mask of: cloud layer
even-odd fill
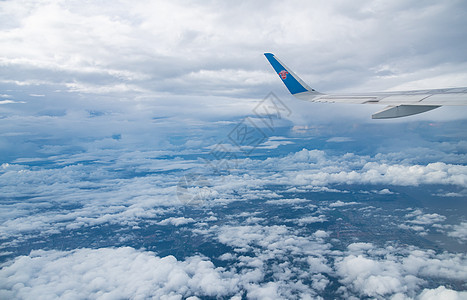
[[[184,1],[158,2],[143,1],[136,4],[125,1],[92,3],[85,6],[75,1],[29,1],[19,4],[13,1],[4,1],[0,36],[3,46],[1,52],[3,71],[2,82],[29,85],[57,86],[67,91],[96,94],[137,96],[141,97],[172,94],[231,95],[250,95],[267,86],[278,83],[260,56],[263,52],[275,51],[289,59],[292,65],[303,65],[301,72],[315,84],[324,90],[349,88],[353,86],[368,85],[377,89],[399,86],[408,81],[410,87],[428,87],[432,85],[457,85],[465,82],[465,32],[451,28],[465,28],[464,3],[457,1],[446,3],[397,1],[387,5],[364,0],[353,6],[341,1],[308,3],[303,1],[288,3],[278,1],[244,2],[234,5],[217,2],[187,5]]]
[[[83,248],[71,251],[34,251],[28,256],[21,256],[3,267],[0,273],[2,279],[0,294],[3,298],[14,298],[31,299],[37,297],[46,299],[67,298],[95,298],[102,299],[120,297],[135,299],[157,298],[162,299],[180,299],[190,297],[240,297],[245,294],[249,299],[301,299],[315,297],[329,286],[331,278],[336,278],[341,285],[337,293],[346,298],[355,296],[364,297],[408,299],[407,296],[425,299],[443,295],[449,299],[459,299],[466,296],[466,292],[457,292],[443,286],[418,292],[421,286],[426,284],[426,278],[464,282],[467,278],[465,256],[445,254],[437,255],[430,251],[389,247],[385,249],[369,244],[358,243],[349,245],[347,250],[341,252],[331,251],[323,239],[327,238],[327,233],[317,231],[311,239],[295,236],[283,227],[255,227],[225,227],[220,229],[218,239],[222,242],[236,247],[235,254],[225,253],[221,259],[232,261],[229,268],[216,267],[207,257],[193,256],[181,261],[172,256],[160,257],[149,251],[139,251],[129,247],[92,249]],[[255,251],[253,256],[244,256],[245,245]],[[309,267],[302,269],[296,267],[303,262]],[[288,260],[291,254],[295,257],[295,261]],[[273,281],[263,280],[272,275]]]
[[[429,299],[432,295],[464,296],[462,281],[467,279],[465,253],[439,252],[412,245],[404,246],[398,244],[438,234],[460,245],[465,241],[462,231],[464,223],[449,225],[445,215],[426,208],[389,209],[371,198],[389,199],[400,194],[399,188],[436,185],[445,189],[465,189],[465,171],[461,165],[441,163],[422,165],[401,164],[399,159],[391,162],[392,155],[373,157],[353,154],[331,155],[324,151],[303,149],[297,152],[264,159],[245,158],[234,160],[238,167],[221,176],[207,172],[205,161],[165,157],[166,153],[142,152],[124,153],[121,159],[104,163],[108,153],[99,152],[93,159],[102,162],[102,168],[96,168],[97,162],[82,164],[67,156],[67,165],[60,167],[62,156],[49,168],[14,164],[2,165],[3,195],[20,199],[2,206],[2,255],[10,257],[12,253],[33,239],[66,236],[75,239],[81,234],[103,243],[123,244],[148,239],[162,241],[151,246],[154,252],[132,247],[118,246],[114,248],[88,247],[63,251],[53,250],[36,250],[27,255],[15,257],[4,264],[0,272],[4,297],[28,298],[40,294],[47,298],[62,297],[104,298],[119,294],[129,298],[170,297],[177,299],[195,296],[295,299],[331,295],[344,297],[407,298]],[[206,188],[196,203],[186,204],[177,197],[177,189],[181,176],[192,170],[204,170],[203,187],[184,190],[195,194]],[[188,252],[180,258],[157,254],[173,239],[184,239],[182,249],[205,244],[211,245],[201,251],[211,256]],[[371,243],[372,234],[382,235],[381,229],[409,236],[406,240]],[[400,178],[408,171],[412,179],[407,182],[385,174],[394,166],[401,171]],[[369,227],[361,228],[354,226],[356,214],[365,219]],[[103,236],[92,237],[93,230],[105,230]],[[361,235],[361,230],[370,232],[368,239]],[[240,207],[241,213],[230,211],[232,207]],[[433,189],[433,196],[438,197],[439,189]],[[329,200],[320,200],[320,195],[327,195]]]
[[[465,86],[466,72],[466,5],[461,1],[438,2],[396,1],[385,3],[370,1],[303,1],[207,2],[195,4],[185,2],[121,1],[86,3],[79,1],[0,1],[0,261],[0,298],[47,299],[59,298],[200,299],[204,298],[261,299],[310,299],[341,298],[410,299],[465,298],[467,276],[465,202],[467,194],[467,141],[464,108],[444,108],[403,120],[377,122],[368,119],[375,107],[302,103],[291,99],[261,53],[274,52],[316,89],[323,91],[380,90]],[[269,101],[277,94],[281,110],[270,112]],[[257,136],[245,136],[250,129]]]

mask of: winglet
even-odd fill
[[[265,56],[274,69],[286,86],[290,93],[294,95],[306,92],[314,94],[320,94],[311,88],[305,83],[292,71],[271,53],[264,53]]]

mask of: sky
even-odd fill
[[[272,52],[319,92],[389,91],[467,86],[467,4],[463,1],[232,1],[6,1],[0,1],[0,234],[1,241],[0,298],[92,298],[113,299],[122,295],[127,298],[199,299],[207,296],[258,299],[319,298],[334,288],[341,298],[450,299],[466,297],[467,265],[465,246],[467,242],[467,107],[442,107],[422,114],[393,120],[371,120],[371,115],[381,106],[308,103],[292,98],[262,54]],[[390,226],[413,238],[390,244],[360,238],[340,243],[329,224],[343,222],[355,214],[364,214],[375,223],[390,219]],[[154,228],[174,235],[166,243],[191,239],[195,250],[187,255],[146,244]],[[407,200],[410,204],[378,207],[373,200]],[[254,130],[253,140],[241,140],[239,128]],[[195,236],[215,246],[204,253]],[[251,207],[242,212],[235,211],[237,203]],[[198,183],[202,187],[185,186],[184,182]],[[455,206],[447,209],[438,203]]]
[[[14,116],[17,123],[5,118],[1,121],[6,136],[1,143],[2,154],[9,155],[19,137],[47,134],[55,139],[110,136],[145,131],[154,136],[141,120],[155,119],[167,127],[166,132],[177,131],[215,121],[224,122],[250,114],[256,105],[272,91],[294,112],[286,121],[301,128],[332,124],[346,128],[348,123],[388,124],[384,121],[374,122],[368,117],[383,106],[310,104],[292,99],[263,56],[263,52],[273,52],[316,90],[324,92],[359,91],[378,91],[466,86],[466,58],[465,3],[461,1],[426,1],[422,4],[415,1],[360,1],[351,5],[344,1],[287,2],[273,1],[238,2],[234,4],[214,1],[197,4],[181,1],[158,1],[118,2],[91,1],[83,5],[81,1],[1,1],[0,64],[1,107],[5,116]],[[466,107],[443,107],[424,114],[398,120],[391,120],[389,124],[400,122],[465,120]],[[83,116],[100,116],[83,124]],[[35,151],[32,145],[19,150]],[[57,126],[65,129],[53,132]],[[164,142],[154,137],[154,143]],[[132,124],[122,125],[125,120]]]

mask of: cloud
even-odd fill
[[[419,286],[427,284],[424,278],[454,278],[459,275],[462,278],[467,276],[467,274],[462,268],[463,260],[462,255],[454,254],[441,254],[437,255],[432,251],[423,251],[416,249],[410,249],[407,251],[391,247],[385,250],[381,249],[376,249],[370,244],[358,244],[352,244],[348,246],[349,254],[338,259],[335,265],[337,274],[341,277],[340,281],[347,287],[341,289],[345,296],[349,289],[355,291],[361,296],[382,298],[391,295],[405,294],[410,297],[415,297],[415,292]],[[434,292],[425,290],[421,293],[420,297]],[[391,256],[396,252],[403,257]],[[444,287],[438,287],[439,291],[442,291]],[[455,296],[458,292],[452,291]]]
[[[383,298],[393,296],[415,297],[421,291],[420,287],[426,286],[429,278],[436,278],[436,282],[450,282],[455,278],[465,278],[467,274],[464,270],[465,260],[464,254],[451,254],[447,253],[437,254],[430,250],[422,250],[415,247],[402,248],[393,246],[389,246],[381,248],[369,243],[353,243],[348,246],[347,251],[341,252],[329,249],[325,241],[330,235],[323,231],[316,231],[311,240],[304,238],[283,227],[254,225],[256,226],[225,226],[213,230],[218,232],[219,241],[227,245],[234,246],[237,253],[254,253],[254,258],[248,255],[241,266],[255,266],[265,273],[266,263],[275,257],[274,265],[287,259],[284,250],[294,251],[295,260],[305,254],[312,280],[312,287],[317,291],[324,290],[329,282],[328,276],[336,276],[342,285],[339,289],[339,294],[346,298],[351,296]],[[293,286],[289,275],[283,276],[289,288]],[[302,273],[298,270],[288,268],[282,272],[295,272]],[[274,286],[283,287],[283,282],[277,280]],[[255,291],[262,291],[262,285],[255,285]],[[330,255],[334,258],[334,262],[329,260]],[[235,258],[229,254],[228,259]],[[287,236],[285,240],[279,241]]]
[[[347,246],[347,250],[348,249],[350,253],[352,253],[356,255],[365,252],[374,248],[374,245],[371,243],[367,243],[359,242],[357,243],[353,243]]]
[[[416,216],[415,217],[415,219],[408,221],[409,223],[423,225],[429,225],[440,222],[444,222],[446,219],[446,217],[435,213],[431,214],[422,214],[421,210],[417,210],[412,213],[406,215],[407,218]]]
[[[33,251],[29,256],[20,256],[7,262],[0,271],[1,295],[6,298],[40,295],[50,298],[67,296],[84,298],[122,296],[127,298],[170,297],[231,297],[245,294],[254,299],[265,299],[269,297],[294,299],[319,297],[334,280],[339,286],[335,293],[343,298],[358,297],[388,298],[392,296],[416,298],[448,294],[462,296],[463,292],[443,288],[447,284],[466,280],[465,255],[461,253],[437,253],[412,246],[387,245],[380,248],[374,244],[361,242],[348,245],[347,250],[337,250],[327,241],[331,236],[329,232],[318,230],[311,235],[298,228],[283,226],[241,225],[209,226],[204,232],[198,230],[198,234],[212,237],[228,247],[232,247],[233,252],[224,252],[218,259],[230,262],[225,268],[217,267],[207,258],[200,255],[187,256],[183,261],[172,256],[158,257],[155,253],[128,247],[91,249],[84,248],[68,251]],[[232,219],[233,223],[243,223],[239,219]]]
[[[454,230],[453,231],[448,233],[448,236],[455,237],[453,238],[458,238],[459,240],[464,242],[467,241],[467,222],[461,222],[460,224],[452,226]]]
[[[419,164],[402,164],[388,160],[381,154],[372,157],[349,154],[338,156],[330,156],[325,151],[304,149],[281,158],[271,158],[265,161],[261,161],[249,159],[245,160],[239,160],[235,162],[239,168],[248,169],[250,175],[255,174],[261,177],[263,183],[276,184],[280,183],[290,185],[296,188],[318,189],[316,187],[325,187],[335,185],[345,185],[358,184],[381,185],[416,186],[427,184],[455,185],[461,187],[467,186],[467,169],[459,164],[448,164],[440,162],[423,165]],[[375,192],[384,195],[389,195],[393,192],[386,188]],[[277,169],[283,170],[281,174],[268,177]]]
[[[333,137],[329,139],[328,138],[327,142],[334,142],[338,143],[349,142],[353,141],[353,139],[348,137]]]
[[[333,155],[321,150],[303,150],[280,157],[270,157],[265,160],[252,158],[236,159],[237,172],[224,176],[211,176],[205,161],[186,159],[167,159],[163,156],[180,152],[168,150],[126,150],[93,144],[93,148],[71,155],[53,153],[42,158],[18,158],[15,164],[5,162],[0,170],[1,193],[9,197],[32,197],[33,201],[11,203],[10,208],[2,214],[4,220],[0,225],[0,236],[9,237],[35,232],[43,234],[105,224],[122,224],[136,226],[138,222],[149,219],[153,222],[161,222],[169,217],[177,218],[181,216],[164,216],[164,212],[183,205],[176,188],[186,170],[205,173],[210,185],[208,194],[203,194],[202,205],[218,206],[235,201],[264,198],[267,204],[303,206],[309,200],[300,195],[296,198],[282,197],[267,186],[281,184],[292,192],[306,192],[325,193],[344,192],[333,187],[340,184],[370,184],[369,191],[375,191],[372,185],[392,185],[415,186],[422,184],[436,184],[447,185],[455,184],[465,189],[467,173],[463,165],[440,163],[417,165],[395,163],[381,154],[372,157],[353,154]],[[432,226],[444,222],[445,216],[435,213],[425,213],[414,211],[407,215],[400,227],[426,233],[424,226]],[[322,213],[297,219],[300,224],[326,221],[327,217]],[[357,202],[338,200],[327,205],[333,207],[353,204]],[[36,164],[46,160],[50,165],[38,168],[24,164]],[[29,210],[34,208],[40,202],[44,209],[30,215]],[[108,139],[112,143],[125,143],[123,136],[121,140]],[[196,189],[186,189],[187,196],[196,193]],[[389,196],[389,189],[382,189],[378,192]],[[60,199],[55,206],[49,200]],[[77,206],[71,210],[65,207],[72,204]],[[96,163],[101,164],[103,168],[95,168]],[[199,150],[182,150],[188,153]]]
[[[384,245],[358,237],[355,243],[336,240],[334,213],[355,212],[361,215],[358,204],[368,197],[390,199],[407,195],[401,190],[439,186],[434,197],[463,196],[467,182],[464,108],[441,108],[423,116],[378,122],[369,119],[373,106],[311,104],[293,100],[261,54],[271,50],[319,91],[382,90],[404,88],[430,88],[463,85],[466,80],[465,31],[450,29],[467,27],[463,2],[440,3],[359,1],[358,5],[341,2],[266,1],[238,3],[208,2],[191,5],[184,1],[131,3],[127,2],[35,1],[0,1],[0,87],[2,91],[0,126],[0,193],[4,199],[0,211],[1,259],[9,259],[0,271],[3,298],[52,297],[96,298],[100,297],[200,299],[206,297],[314,299],[332,290],[337,297],[411,298],[449,295],[463,296],[459,280],[465,282],[465,255],[432,251],[390,242]],[[365,209],[365,218],[389,217],[396,225],[423,235],[435,229],[461,242],[465,242],[465,221],[451,227],[443,223],[451,216],[427,208],[390,215],[382,207]],[[102,242],[117,246],[134,244],[158,251],[159,244],[141,244],[145,231],[152,231],[154,225],[163,232],[173,226],[204,244],[182,253],[183,260],[164,254],[129,248],[82,248],[78,235],[94,247]],[[260,123],[268,138],[246,156],[227,137],[245,117]],[[204,174],[209,182],[209,193],[202,193],[202,205],[185,208],[177,189],[182,177],[191,173]],[[276,120],[270,129],[254,110],[269,91],[275,92],[289,112]],[[69,251],[26,251],[39,248],[53,249],[61,239],[66,237]],[[222,261],[222,268],[215,265],[219,260],[202,256],[205,246]],[[223,147],[227,156],[212,158],[216,146]],[[205,217],[200,208],[217,212]],[[86,236],[102,230],[105,236]],[[223,167],[221,176],[211,167]],[[185,191],[201,194],[196,187]],[[242,213],[228,211],[237,206]]]
[[[329,233],[325,231],[321,230],[318,230],[313,233],[313,237],[320,238],[327,238],[329,237]]]
[[[312,5],[303,1],[292,4],[277,1],[235,5],[215,2],[192,5],[179,1],[163,3],[141,2],[137,4],[120,1],[110,7],[107,2],[90,3],[85,6],[75,1],[44,2],[28,1],[20,5],[12,1],[2,1],[2,29],[2,64],[8,72],[8,80],[23,83],[41,80],[43,85],[57,85],[71,92],[124,94],[131,96],[153,95],[161,93],[211,95],[239,94],[244,97],[269,88],[278,83],[261,56],[264,51],[275,51],[293,66],[302,65],[301,72],[317,87],[325,91],[360,86],[379,88],[397,87],[405,83],[410,87],[432,87],[430,80],[456,85],[465,82],[465,53],[459,50],[465,42],[463,32],[444,33],[450,28],[463,28],[462,3],[422,4],[412,1],[402,4],[376,6],[372,1],[361,1],[357,8],[339,3],[316,3]],[[311,29],[307,37],[299,33]],[[307,53],[314,53],[312,60]],[[338,43],[346,47],[334,47]]]
[[[395,193],[393,192],[392,192],[388,189],[383,189],[379,191],[375,191],[379,194],[382,195],[391,195]]]
[[[0,103],[0,105],[9,104],[25,103],[24,101],[20,101],[8,100],[1,100]]]
[[[327,221],[327,217],[324,215],[321,215],[317,216],[309,216],[298,219],[296,221],[300,226],[307,225],[305,224],[320,223],[325,222]]]
[[[435,213],[430,214],[426,214],[420,209],[416,209],[411,212],[405,215],[404,218],[405,218],[404,223],[398,225],[399,228],[407,230],[412,230],[416,232],[421,235],[427,235],[430,227],[435,228],[443,227],[446,225],[440,225],[447,219],[445,216]]]
[[[390,263],[382,263],[366,258],[361,255],[357,256],[350,256],[346,257],[337,264],[337,271],[342,277],[347,276],[347,278],[340,280],[345,284],[349,284],[353,289],[361,291],[363,295],[371,297],[380,296],[388,294],[400,293],[405,291],[405,286],[409,283],[402,283],[399,278],[401,277],[396,268]]]
[[[179,226],[188,224],[196,222],[195,221],[195,220],[191,218],[179,217],[178,218],[174,217],[170,217],[170,218],[158,222],[159,225],[170,225]]]
[[[269,137],[267,141],[260,145],[259,148],[264,149],[276,149],[280,146],[293,144],[293,142],[291,141],[286,140],[285,138],[279,137]]]
[[[0,123],[7,137],[0,144],[1,157],[7,162],[23,157],[33,157],[51,150],[75,151],[97,146],[118,148],[133,147],[168,149],[176,132],[189,132],[193,125],[202,127],[211,121],[230,121],[251,113],[259,100],[273,90],[293,113],[282,117],[289,127],[304,128],[323,137],[323,141],[343,137],[359,142],[354,133],[362,130],[357,125],[370,122],[366,110],[373,113],[374,107],[313,104],[292,100],[262,55],[267,49],[275,52],[292,66],[300,66],[303,77],[324,91],[341,90],[363,86],[369,89],[389,88],[414,79],[458,77],[448,84],[463,81],[465,55],[459,43],[464,43],[463,32],[452,32],[447,38],[440,28],[450,24],[461,29],[465,18],[454,18],[461,10],[459,2],[439,5],[415,3],[380,7],[369,1],[361,1],[358,9],[337,3],[310,4],[302,1],[292,4],[274,1],[239,6],[214,2],[188,6],[183,0],[164,3],[141,2],[135,5],[125,1],[82,4],[76,1],[43,2],[30,0],[19,4],[14,1],[1,1],[0,29],[2,75],[0,82],[6,101],[25,102],[20,105],[10,104],[2,105],[5,114]],[[264,149],[275,149],[292,145],[293,140],[276,139],[278,131],[260,147]],[[446,121],[458,113],[465,120],[461,107],[442,113],[443,108],[429,117],[444,115]],[[296,32],[300,28],[313,28],[313,33],[306,38]],[[458,149],[449,155],[461,162],[464,151]],[[319,124],[345,124],[345,131]],[[223,142],[206,134],[212,143],[200,145],[207,146]],[[424,151],[415,157],[434,155],[424,147]],[[197,136],[191,147],[208,138]],[[91,118],[89,111],[103,113]],[[393,23],[395,19],[402,19],[404,25]],[[455,46],[438,42],[447,39]],[[336,50],[335,43],[347,45]],[[119,135],[121,139],[117,141],[111,138]],[[296,6],[303,10],[297,15]],[[314,53],[312,60],[307,53]]]
[[[356,202],[344,202],[339,200],[337,201],[330,204],[329,203],[329,207],[341,207],[351,205],[356,205],[360,203]]]
[[[151,252],[125,247],[121,248],[81,249],[70,251],[34,251],[28,256],[21,256],[11,261],[0,271],[2,294],[7,297],[22,295],[38,294],[50,297],[63,297],[67,292],[69,296],[89,298],[106,296],[111,297],[114,293],[124,297],[158,297],[165,296],[180,297],[199,296],[222,297],[233,296],[245,293],[252,299],[265,299],[273,294],[280,298],[291,298],[316,296],[315,292],[296,278],[296,271],[302,277],[308,275],[308,270],[294,269],[288,262],[288,252],[306,259],[305,255],[314,256],[306,260],[313,271],[313,285],[322,291],[329,282],[328,278],[318,273],[322,271],[332,272],[322,255],[329,249],[324,240],[330,235],[322,230],[316,232],[311,239],[298,236],[284,226],[254,226],[212,226],[208,230],[217,236],[220,242],[235,247],[237,254],[225,253],[220,258],[229,260],[231,266],[227,268],[217,268],[207,258],[197,255],[188,257],[183,261],[177,260],[173,256],[159,257]],[[265,273],[274,272],[275,281],[264,281]],[[252,250],[254,255],[246,255],[239,247]]]
[[[419,300],[426,300],[445,299],[461,299],[465,297],[467,297],[467,292],[459,292],[454,290],[448,289],[444,286],[441,286],[435,289],[424,289],[422,293],[416,298]]]
[[[304,165],[308,165],[309,169],[291,172],[291,175],[295,177],[295,183],[300,185],[307,184],[317,185],[338,184],[354,184],[358,183],[371,184],[386,184],[408,186],[416,186],[422,184],[452,184],[462,186],[467,185],[467,169],[460,165],[447,164],[439,162],[425,165],[411,165],[389,164],[373,161],[349,162],[342,157],[332,162],[339,164],[344,168],[337,170],[333,170],[330,162],[323,152],[317,152],[317,150],[303,150],[282,160],[297,166]],[[357,164],[349,168],[353,162]],[[308,157],[310,153],[314,157]],[[318,170],[316,166],[322,167]]]
[[[232,277],[221,268],[217,268],[206,258],[199,256],[190,257],[183,261],[178,261],[174,256],[158,257],[147,251],[140,251],[127,247],[122,248],[80,249],[69,251],[33,251],[30,256],[20,256],[0,270],[2,298],[33,298],[38,296],[51,299],[56,298],[112,298],[116,297],[135,298],[177,298],[193,296],[221,296],[233,294],[238,288],[238,279]]]
[[[329,278],[336,278],[340,285],[338,294],[347,298],[353,296],[379,298],[397,296],[426,299],[430,296],[451,295],[463,296],[464,292],[460,292],[440,286],[421,290],[430,278],[442,283],[446,280],[466,280],[464,255],[421,250],[414,247],[400,248],[391,246],[380,248],[368,243],[349,244],[347,251],[330,250],[325,241],[329,236],[325,231],[319,231],[311,238],[300,237],[287,229],[279,227],[246,226],[213,228],[223,243],[238,246],[250,245],[253,255],[239,256],[226,253],[221,258],[229,260],[231,265],[227,268],[216,267],[207,257],[196,255],[178,261],[174,256],[158,257],[152,252],[133,249],[129,247],[90,249],[85,248],[68,251],[34,251],[28,256],[21,256],[10,261],[0,270],[1,286],[0,294],[5,298],[18,297],[28,298],[34,294],[50,298],[61,297],[80,297],[85,298],[122,296],[127,298],[150,297],[227,297],[247,293],[248,297],[256,299],[265,299],[272,295],[278,298],[292,298],[315,297],[330,284]],[[310,269],[296,268],[288,259],[290,250],[300,266],[303,257]],[[273,281],[264,281],[264,273],[273,271]],[[293,278],[297,277],[310,279],[309,287]],[[229,237],[224,234],[238,231],[242,233]],[[250,235],[243,235],[244,229],[252,231]]]
[[[265,202],[266,204],[281,205],[301,204],[308,202],[309,202],[309,200],[300,198],[295,198],[293,199],[281,199],[269,200]]]

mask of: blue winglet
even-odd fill
[[[282,63],[271,53],[263,53],[276,72],[282,80],[291,94],[296,94],[306,92],[314,92],[314,90],[310,89],[301,79],[290,70]]]

